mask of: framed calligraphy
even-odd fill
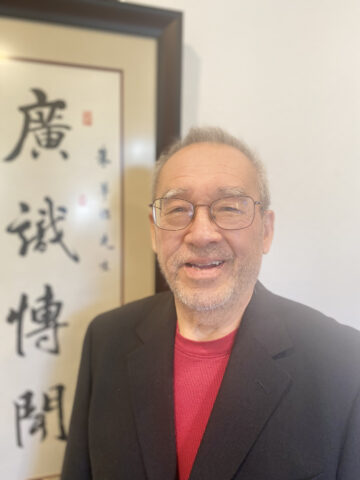
[[[0,277],[1,304],[0,309],[0,379],[5,394],[0,397],[2,433],[0,440],[1,461],[0,474],[10,480],[37,478],[58,478],[65,444],[83,335],[90,320],[100,312],[153,293],[155,289],[155,271],[147,225],[147,206],[151,197],[151,171],[156,156],[180,131],[181,33],[182,13],[104,0],[0,0],[0,235],[2,271]]]

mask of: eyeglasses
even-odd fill
[[[161,229],[175,231],[185,229],[191,223],[194,218],[197,206],[208,207],[211,220],[219,227],[226,230],[237,230],[249,227],[253,222],[255,215],[255,205],[261,205],[261,202],[253,200],[251,197],[238,195],[221,198],[216,200],[209,205],[205,204],[199,204],[195,205],[189,201],[179,198],[159,198],[149,205],[152,209],[153,218],[155,225]]]

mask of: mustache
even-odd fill
[[[205,258],[209,260],[217,260],[228,261],[233,259],[233,254],[226,249],[217,245],[207,245],[204,247],[198,247],[188,246],[178,250],[172,257],[172,263],[178,265],[186,263],[193,258]]]

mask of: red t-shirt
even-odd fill
[[[201,342],[193,341],[185,338],[177,331],[175,341],[174,364],[174,397],[176,441],[179,480],[187,480],[189,476],[202,438],[216,398],[227,364],[237,329],[226,336],[216,340]]]

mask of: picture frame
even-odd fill
[[[155,154],[156,158],[169,143],[180,135],[181,123],[181,83],[182,61],[182,12],[178,11],[148,7],[111,0],[45,0],[0,0],[0,17],[16,18],[33,21],[70,26],[81,29],[89,29],[130,35],[136,37],[153,38],[156,42],[157,55],[156,106],[156,150]],[[161,291],[167,289],[166,283],[156,263],[155,268],[155,291]]]
[[[45,72],[51,80],[58,70],[69,85],[72,80],[77,87],[69,98],[76,99],[79,91],[96,100],[97,108],[104,103],[108,108],[102,116],[95,110],[83,112],[82,121],[102,117],[103,132],[108,120],[116,133],[112,143],[121,145],[116,149],[121,177],[116,183],[116,197],[109,211],[120,214],[119,242],[120,258],[118,269],[121,273],[120,292],[109,297],[108,287],[98,290],[98,301],[89,294],[68,299],[77,289],[68,288],[71,278],[76,287],[81,286],[82,276],[71,276],[77,267],[74,259],[83,241],[68,244],[67,258],[59,247],[59,251],[69,273],[62,285],[56,281],[62,268],[50,255],[37,252],[26,258],[28,272],[23,275],[23,259],[16,255],[20,239],[15,236],[15,210],[20,205],[22,210],[39,208],[27,200],[25,194],[29,178],[28,169],[35,165],[46,181],[46,175],[54,176],[54,165],[70,165],[74,155],[68,160],[51,154],[37,158],[30,146],[26,158],[14,160],[10,151],[14,146],[14,139],[7,134],[0,139],[0,186],[4,194],[15,192],[12,204],[4,202],[1,212],[6,212],[6,220],[1,226],[0,239],[3,246],[3,273],[0,277],[0,291],[6,300],[0,308],[0,334],[2,346],[0,356],[0,377],[7,394],[0,399],[3,430],[0,449],[6,460],[0,467],[0,475],[10,480],[44,478],[59,478],[67,428],[69,423],[82,340],[89,322],[99,312],[167,288],[154,261],[148,229],[148,204],[151,198],[151,170],[158,155],[180,132],[182,12],[146,7],[109,0],[0,0],[0,82],[3,93],[1,106],[13,104],[11,116],[0,122],[0,128],[20,117],[36,94],[38,98],[45,95],[38,84],[29,80],[39,72]],[[1,79],[2,72],[6,72],[7,64],[17,74],[15,83],[26,77],[26,102],[5,91],[6,81]],[[48,318],[45,336],[45,322],[38,339],[34,321],[40,323],[40,303],[51,298],[51,307],[62,308],[62,316],[58,321]],[[48,250],[55,249],[61,234],[57,232]],[[91,155],[86,155],[81,168],[94,161]],[[61,127],[71,129],[75,124],[69,121]],[[54,334],[52,352],[47,343]],[[110,101],[112,93],[118,94],[119,100]],[[113,103],[120,106],[109,115]],[[38,277],[31,275],[36,268],[40,273]],[[53,183],[53,192],[62,189]],[[113,125],[118,115],[120,127]],[[82,183],[74,176],[74,186]],[[82,78],[86,78],[86,85],[81,89]],[[45,209],[41,206],[38,210],[43,216]],[[14,412],[18,421],[14,428]],[[17,257],[13,262],[10,251]],[[116,86],[107,90],[107,84]],[[79,204],[85,199],[80,195]],[[61,215],[66,216],[62,206]]]

